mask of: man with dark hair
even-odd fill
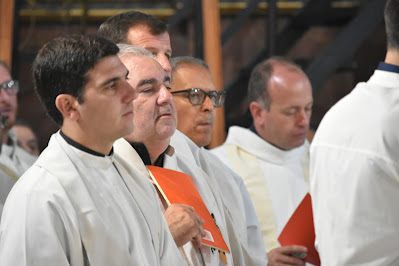
[[[317,130],[310,149],[310,178],[314,215],[316,242],[322,265],[399,265],[399,207],[399,136],[397,128],[399,113],[399,0],[387,0],[385,8],[385,24],[387,35],[387,50],[385,61],[380,63],[374,73],[367,82],[361,82],[346,96],[337,103],[327,112]]]
[[[135,11],[130,11],[128,12],[120,13],[106,20],[99,28],[98,33],[102,37],[107,38],[115,43],[124,43],[141,47],[151,52],[156,58],[166,72],[170,73],[171,69],[169,61],[171,57],[172,53],[169,34],[167,30],[167,25],[162,21],[150,15]]]
[[[44,150],[36,162],[21,178],[10,193],[4,208],[3,217],[0,229],[0,265],[161,265],[185,265],[163,218],[155,190],[146,177],[131,167],[120,157],[113,153],[114,141],[130,133],[133,129],[133,109],[132,100],[136,98],[137,94],[127,81],[129,72],[116,55],[119,50],[115,44],[101,37],[73,35],[58,38],[46,44],[39,52],[34,62],[33,67],[35,89],[49,116],[60,126],[60,130],[51,137],[48,147]],[[148,57],[147,51],[140,49],[136,57]]]
[[[306,139],[313,102],[311,83],[301,68],[289,60],[281,57],[273,57],[258,64],[251,73],[248,90],[249,106],[253,121],[253,125],[248,129],[236,126],[230,127],[226,141],[223,145],[211,151],[221,159],[242,177],[252,199],[258,217],[267,251],[270,265],[304,265],[303,261],[293,256],[296,252],[307,252],[306,248],[301,246],[290,246],[280,247],[277,239],[281,232],[293,213],[308,191],[307,178],[306,174],[308,167],[308,144]]]
[[[17,80],[13,80],[8,68],[4,62],[0,61],[0,218],[4,204],[10,190],[20,176],[33,164],[37,157],[27,152],[18,146],[15,132],[11,129],[16,120],[18,107],[17,96],[19,89],[19,85]]]
[[[229,238],[233,249],[232,256],[235,264],[246,265],[265,265],[267,261],[266,255],[263,244],[256,241],[260,238],[253,236],[260,235],[259,226],[253,208],[247,207],[252,205],[248,195],[241,195],[241,190],[236,183],[232,181],[235,175],[230,169],[213,156],[205,153],[194,143],[188,137],[176,130],[171,137],[167,137],[171,141],[166,141],[176,150],[176,154],[184,155],[184,161],[200,168],[200,176],[205,173],[205,179],[209,178],[218,182],[224,183],[224,187],[228,193],[222,195],[223,199],[223,203],[228,202],[226,219],[234,223],[230,231]],[[117,42],[121,40],[126,40],[130,44],[137,45],[152,52],[165,71],[169,74],[171,70],[169,60],[172,52],[170,42],[169,35],[167,31],[160,34],[154,35],[150,25],[144,20],[136,21],[136,17],[149,16],[136,14],[140,12],[130,11],[110,18],[100,26],[99,34],[109,38],[108,31],[114,31],[120,35],[111,41]],[[202,230],[201,225],[197,223],[197,218],[191,210],[186,208],[176,208],[172,205],[165,211],[165,216],[167,220],[171,231],[176,243],[187,243],[187,235],[196,234]],[[119,31],[118,26],[118,20],[121,16],[124,25],[136,25],[131,27],[123,27],[124,31]],[[188,175],[190,171],[185,171],[181,169],[180,170]],[[165,135],[162,139],[157,141],[165,142]],[[218,198],[221,192],[216,192]],[[191,232],[188,234],[183,234],[183,232]],[[188,227],[187,225],[198,225]],[[183,216],[185,219],[178,218]]]

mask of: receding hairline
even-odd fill
[[[290,60],[286,59],[282,59],[277,57],[278,58],[272,58],[268,60],[267,60],[271,66],[272,67],[271,72],[272,76],[274,72],[276,67],[281,67],[291,72],[299,72],[305,75],[306,75],[302,68],[294,62]]]

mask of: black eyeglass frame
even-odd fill
[[[199,88],[191,88],[186,90],[174,91],[170,93],[173,94],[188,92],[188,98],[191,104],[196,105],[202,105],[205,100],[205,99],[207,95],[210,99],[214,107],[219,107],[223,106],[226,96],[226,92],[224,91],[216,91],[218,90],[213,91],[209,91],[207,92]],[[197,92],[202,92],[202,99],[198,102],[193,102],[193,97],[189,97],[194,93],[199,93]]]
[[[4,88],[7,93],[7,94],[11,96],[12,95],[16,95],[19,91],[19,82],[16,80],[9,80],[0,84],[0,90]]]

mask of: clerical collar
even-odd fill
[[[145,165],[152,165],[149,153],[147,149],[143,143],[134,142],[130,142],[131,146],[134,148],[141,158],[142,160]],[[164,159],[166,151],[167,153],[169,146],[157,159],[153,165],[155,165],[153,166],[163,167]]]
[[[101,153],[97,152],[78,143],[67,136],[60,130],[60,134],[64,139],[67,143],[76,148],[87,153],[91,154],[96,156],[105,157],[105,155]],[[113,152],[113,148],[111,149],[110,156]]]
[[[273,144],[266,140],[262,137],[259,134],[256,130],[254,124],[255,123],[252,123],[249,129],[251,131],[261,138],[266,142],[275,147],[278,149],[285,151],[287,151]]]
[[[399,73],[399,66],[383,62],[380,62],[378,66],[378,70],[388,71],[389,72]]]

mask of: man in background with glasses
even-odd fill
[[[18,146],[16,134],[11,129],[16,120],[18,107],[17,98],[17,94],[19,89],[18,85],[18,81],[12,79],[9,69],[4,62],[0,61],[0,136],[1,140],[0,169],[0,218],[4,204],[10,190],[20,176],[33,164],[37,157],[30,154]]]
[[[173,94],[178,116],[178,120],[177,129],[187,136],[200,147],[207,146],[211,140],[211,134],[215,116],[216,108],[223,105],[225,98],[225,92],[216,90],[215,85],[207,64],[203,60],[187,56],[183,57],[176,57],[171,59],[172,72],[171,87],[171,93]]]
[[[298,65],[288,59],[280,57],[273,57],[258,64],[252,72],[248,88],[249,108],[253,119],[253,123],[250,129],[234,126],[229,128],[228,136],[224,144],[212,151],[242,177],[252,199],[258,217],[268,254],[269,265],[304,265],[303,261],[293,256],[296,252],[307,253],[306,247],[300,246],[290,246],[280,247],[277,239],[289,219],[308,191],[307,172],[309,167],[308,156],[309,144],[306,140],[312,108],[313,101],[311,84],[308,78]]]

